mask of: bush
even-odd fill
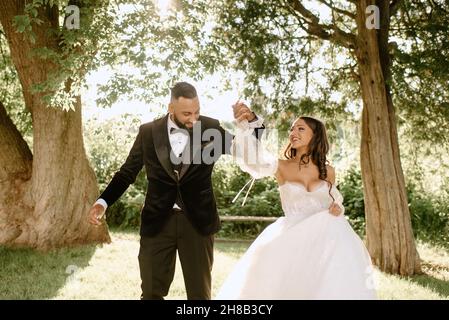
[[[417,188],[415,184],[410,183],[407,187],[407,190],[413,228],[415,237],[421,240],[445,246],[449,245],[449,197],[446,191],[439,194],[430,194]]]
[[[406,188],[411,216],[411,220],[415,238],[436,244],[448,246],[449,241],[449,197],[447,191],[439,194],[430,193],[423,190],[411,179],[407,184]],[[345,213],[348,217],[351,224],[356,232],[363,237],[365,234],[365,219],[363,189],[360,171],[352,167],[346,174],[340,183],[339,188],[344,198]],[[444,191],[448,188],[442,188]]]
[[[349,219],[351,225],[357,234],[363,238],[365,235],[365,209],[364,202],[363,187],[360,170],[355,167],[351,167],[346,173],[339,183],[338,188],[343,196],[344,200],[343,204],[345,208],[345,214]]]

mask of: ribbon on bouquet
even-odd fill
[[[255,178],[251,178],[240,190],[237,194],[232,201],[232,203],[236,203],[235,202],[238,198],[242,192],[246,187],[249,183],[250,184],[249,188],[246,193],[245,197],[242,203],[242,208],[245,205],[248,195],[253,186],[256,179]]]
[[[240,195],[246,187],[249,183],[250,184],[249,188],[246,193],[245,197],[242,203],[242,208],[245,204],[250,191],[252,188],[256,179],[255,178],[251,178],[240,190],[236,195],[232,201],[232,203],[235,203]],[[240,102],[241,98],[240,90],[238,90],[238,98],[236,104],[239,102]],[[241,121],[243,122],[247,122],[247,120],[245,119]],[[234,147],[235,149],[235,144]],[[235,155],[235,152],[234,153]]]

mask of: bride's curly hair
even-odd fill
[[[308,153],[302,155],[299,162],[299,168],[300,170],[302,165],[307,165],[310,161],[318,167],[319,173],[319,179],[327,182],[329,186],[329,194],[334,201],[335,200],[331,193],[332,184],[327,179],[327,169],[326,167],[329,163],[326,157],[329,151],[329,144],[325,127],[322,122],[314,118],[305,116],[298,118],[304,120],[309,128],[313,131],[313,136],[309,144]],[[296,155],[296,149],[292,147],[291,143],[289,143],[284,151],[284,157],[287,159],[293,159]]]

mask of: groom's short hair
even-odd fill
[[[182,97],[190,99],[197,97],[197,93],[195,87],[192,85],[186,82],[177,82],[171,89],[171,101],[176,100]]]

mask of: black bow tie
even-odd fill
[[[186,134],[184,135],[188,135],[188,134],[187,130],[173,127],[171,127],[170,130],[170,134],[181,133]]]

